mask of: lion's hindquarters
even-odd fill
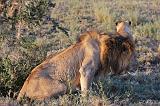
[[[28,82],[26,80],[21,90],[20,89],[20,93],[18,95],[17,99],[19,102],[24,95],[25,95]]]
[[[17,99],[18,100],[25,95],[28,97],[37,99],[42,100],[46,98],[52,97],[50,96],[56,97],[61,94],[64,94],[65,93],[67,89],[65,85],[59,81],[57,80],[51,79],[50,77],[46,78],[44,77],[40,77],[38,78],[31,78],[27,81],[26,81],[21,90]]]
[[[66,93],[68,85],[67,86],[69,80],[71,80],[71,83],[73,83],[72,88],[75,88],[80,85],[79,84],[80,74],[79,76],[78,71],[80,67],[81,62],[83,59],[83,50],[85,49],[81,49],[82,45],[83,44],[76,44],[72,46],[60,53],[50,59],[48,59],[33,69],[30,75],[25,82],[17,99],[19,99],[25,95],[30,98],[35,99],[44,99],[50,97],[56,97],[62,94]],[[69,75],[69,79],[68,77]]]
[[[58,80],[47,78],[40,78],[38,82],[37,83],[36,82],[37,86],[35,90],[37,90],[35,94],[34,96],[33,94],[33,99],[35,95],[36,97],[34,98],[39,98],[39,97],[43,99],[53,97],[51,96],[56,97],[58,97],[60,95],[65,94],[67,90],[67,86],[65,84]],[[31,95],[30,97],[32,97]]]

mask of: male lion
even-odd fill
[[[87,94],[87,90],[89,89],[90,85],[95,77],[99,77],[103,76],[111,71],[115,73],[119,73],[126,69],[128,66],[131,57],[134,50],[134,44],[130,38],[130,34],[126,30],[129,26],[130,25],[126,22],[121,22],[117,24],[117,28],[117,29],[121,29],[118,26],[122,27],[121,31],[117,30],[117,32],[114,37],[108,35],[100,34],[96,32],[92,31],[84,33],[80,38],[79,42],[73,45],[56,55],[51,57],[43,62],[32,70],[30,75],[29,76],[26,80],[18,96],[17,100],[18,100],[25,95],[30,98],[35,99],[41,100],[52,97],[56,97],[60,95],[65,94],[68,90],[69,86],[73,91],[77,87],[81,87],[82,94],[85,95]]]

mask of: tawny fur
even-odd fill
[[[118,36],[112,37],[108,35],[100,34],[96,32],[92,31],[83,34],[82,35],[77,43],[73,45],[56,55],[49,58],[33,69],[31,73],[26,80],[19,94],[17,99],[20,100],[24,95],[28,97],[33,99],[37,99],[41,100],[52,97],[56,97],[60,95],[64,94],[68,91],[69,87],[73,90],[75,90],[77,86],[78,87],[82,87],[81,88],[82,93],[86,94],[88,89],[89,89],[90,85],[95,77],[103,77],[103,76],[111,71],[115,73],[115,74],[120,73],[126,69],[128,67],[130,59],[134,50],[134,44],[130,38],[130,37],[125,36],[125,37],[118,33]]]

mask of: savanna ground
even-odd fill
[[[9,22],[0,23],[0,105],[20,105],[24,104],[33,105],[74,105],[79,105],[77,106],[86,105],[97,105],[94,102],[100,101],[104,105],[110,104],[111,106],[118,105],[160,105],[160,67],[159,60],[157,56],[157,49],[160,42],[160,0],[54,0],[52,1],[57,4],[54,8],[50,9],[48,13],[49,15],[45,17],[41,26],[37,26],[33,28],[29,29],[25,28],[22,31],[21,38],[16,40],[15,35],[15,30],[12,29]],[[132,61],[132,65],[128,73],[118,76],[106,76],[105,80],[100,81],[98,85],[94,85],[93,89],[90,94],[88,100],[81,98],[78,93],[74,94],[67,94],[57,99],[46,100],[45,102],[34,101],[32,102],[25,100],[19,103],[15,100],[19,91],[23,84],[26,78],[34,67],[45,59],[46,56],[52,53],[58,52],[72,44],[76,42],[76,37],[81,33],[88,30],[95,29],[101,32],[111,32],[115,31],[115,22],[120,19],[127,19],[132,21],[132,32],[135,39],[136,47],[136,61]],[[52,18],[54,19],[54,24],[52,19]]]

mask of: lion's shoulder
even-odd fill
[[[100,35],[97,31],[89,31],[85,32],[81,34],[77,37],[77,42],[85,41],[92,40],[98,40]]]

